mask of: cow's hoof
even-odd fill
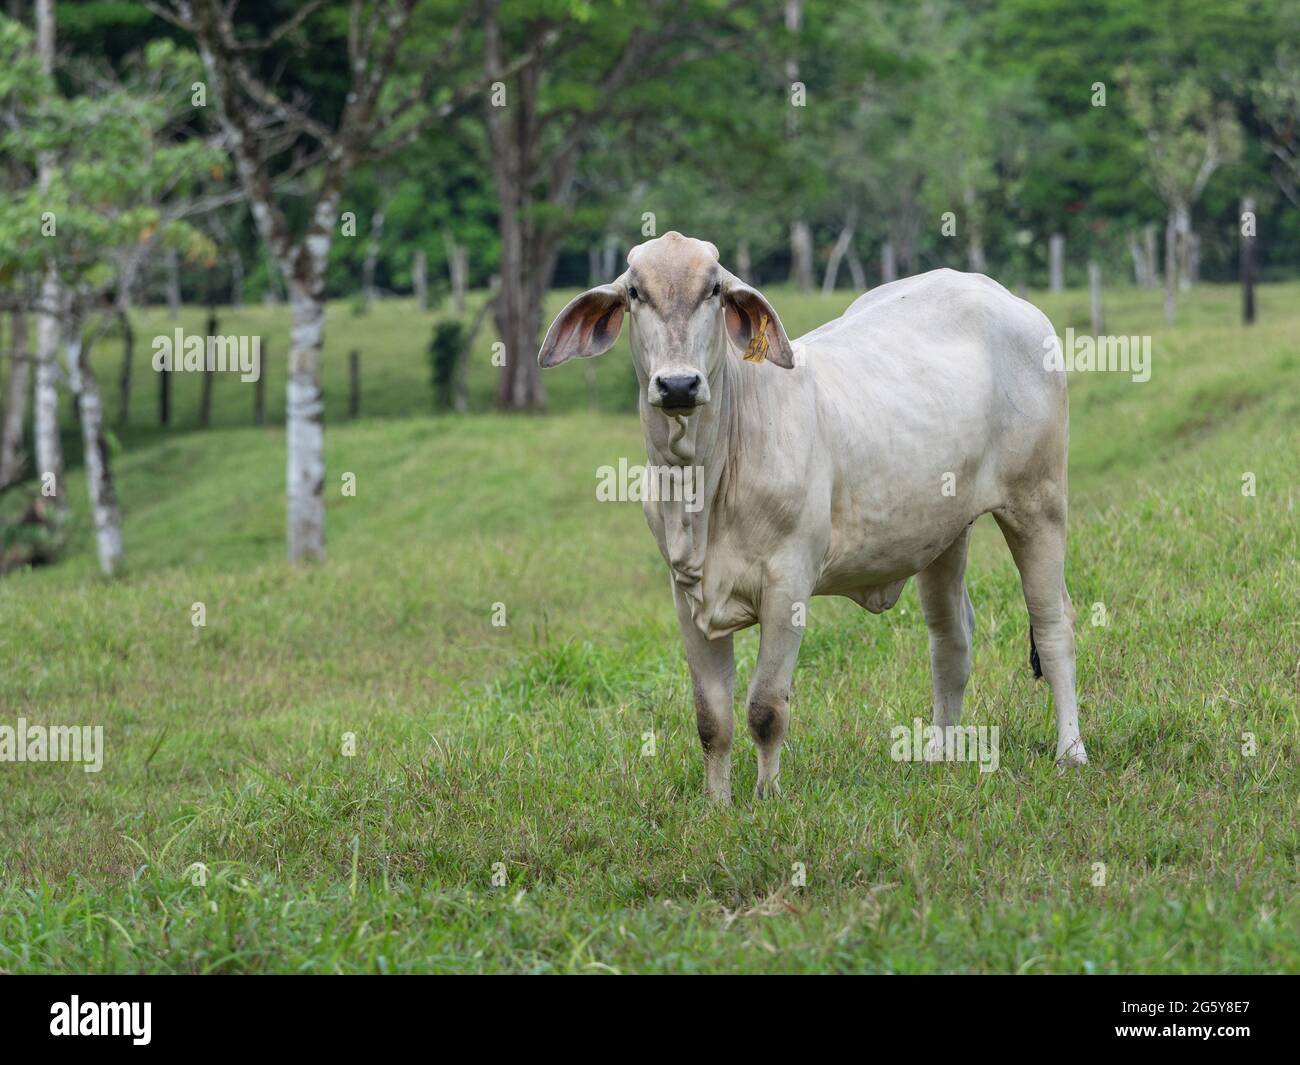
[[[708,800],[716,805],[725,806],[731,805],[732,800],[729,788],[725,790],[719,791],[710,790],[706,791],[706,796]]]
[[[1062,752],[1058,752],[1056,762],[1058,769],[1064,770],[1080,766],[1086,765],[1088,761],[1085,749],[1081,740],[1076,741]]]
[[[781,797],[781,791],[777,780],[773,779],[765,784],[762,782],[757,783],[755,788],[754,797],[756,801],[773,798],[777,798]]]

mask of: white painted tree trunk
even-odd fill
[[[370,302],[378,298],[375,280],[377,267],[386,215],[384,210],[380,208],[373,211],[363,264],[363,297],[367,310]]]
[[[418,310],[424,312],[428,310],[428,290],[427,255],[423,249],[418,249],[413,253],[412,264],[412,285],[417,304]]]
[[[40,294],[41,306],[37,321],[37,342],[34,396],[34,428],[37,475],[41,482],[41,492],[55,509],[65,506],[63,457],[58,425],[58,370],[57,361],[60,333],[59,309],[61,305],[62,291],[53,265],[47,268]]]
[[[1050,235],[1049,242],[1049,290],[1054,293],[1064,291],[1065,257],[1065,237],[1058,233]]]
[[[822,285],[822,294],[828,296],[833,293],[837,280],[840,266],[845,256],[852,246],[853,228],[849,226],[843,226],[829,257]]]
[[[465,315],[465,304],[468,286],[468,260],[466,248],[455,240],[450,232],[445,232],[444,237],[444,245],[446,250],[453,308],[456,315],[461,316]]]
[[[10,363],[3,426],[0,430],[0,491],[21,480],[26,457],[23,452],[23,432],[26,419],[31,373],[31,359],[28,351],[26,317],[21,310],[13,310],[11,317]]]
[[[743,239],[738,242],[736,252],[736,275],[747,284],[753,284],[752,275],[752,260],[751,249],[749,241]]]
[[[123,556],[121,517],[111,473],[109,449],[103,427],[103,408],[97,382],[83,348],[80,318],[75,314],[70,317],[66,349],[66,357],[70,379],[75,382],[78,410],[82,431],[84,462],[91,517],[100,569],[105,576],[112,577],[119,571]]]
[[[1171,323],[1175,320],[1177,303],[1178,257],[1177,253],[1178,227],[1176,208],[1170,208],[1166,225],[1165,244],[1165,269],[1164,312],[1167,321]]]
[[[602,283],[612,282],[618,274],[618,245],[617,238],[611,235],[606,237],[606,239],[602,252],[601,264],[603,277]]]
[[[807,223],[797,219],[790,227],[791,263],[791,281],[803,292],[811,291],[813,287],[813,247],[811,231]]]
[[[853,246],[850,246],[846,257],[852,283],[855,290],[864,293],[867,289],[866,273],[862,263]]]
[[[325,556],[324,457],[323,396],[321,385],[321,369],[325,316],[325,308],[317,286],[308,287],[296,279],[291,286],[292,322],[286,400],[287,469],[287,539],[289,561],[323,560]]]
[[[1128,235],[1128,248],[1133,264],[1135,285],[1139,287],[1146,287],[1149,267],[1145,260],[1143,249],[1135,232],[1130,231]]]
[[[37,344],[33,412],[36,460],[40,489],[52,512],[60,515],[66,503],[63,484],[64,472],[62,450],[58,427],[58,378],[57,355],[60,335],[61,287],[53,260],[48,258],[40,292],[41,309],[37,321]],[[55,43],[55,26],[53,0],[37,0],[35,12],[39,54],[43,72],[52,77]],[[54,159],[46,151],[38,157],[38,186],[44,194],[51,185]]]

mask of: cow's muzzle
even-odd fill
[[[697,372],[676,373],[656,374],[651,379],[647,397],[650,405],[661,408],[667,413],[684,413],[709,402],[708,385],[703,375]]]

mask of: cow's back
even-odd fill
[[[819,457],[810,468],[829,472],[833,535],[827,563],[848,573],[879,562],[902,571],[937,553],[973,518],[1000,505],[1008,488],[1030,466],[1064,445],[1065,404],[1064,375],[1044,365],[1054,331],[1043,313],[987,277],[944,269],[889,283],[857,299],[843,315],[793,342],[807,389],[814,393]]]

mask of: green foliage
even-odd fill
[[[435,408],[449,410],[453,404],[453,390],[455,375],[464,345],[464,325],[458,320],[448,320],[437,323],[429,348],[429,355]]]
[[[11,124],[0,139],[0,148],[10,160],[12,189],[0,203],[0,271],[35,272],[51,258],[66,284],[103,290],[113,279],[112,254],[156,237],[163,246],[175,248],[192,260],[211,259],[216,252],[209,238],[188,222],[164,217],[164,206],[225,166],[225,154],[198,138],[165,140],[175,102],[168,90],[195,74],[195,58],[166,41],[155,41],[147,48],[138,83],[115,85],[93,94],[64,97],[35,75],[36,93],[9,79],[0,80],[0,93],[25,120]],[[8,19],[0,18],[0,47],[21,78],[30,75],[31,35]],[[53,161],[48,185],[42,189],[35,176],[42,156]]]

